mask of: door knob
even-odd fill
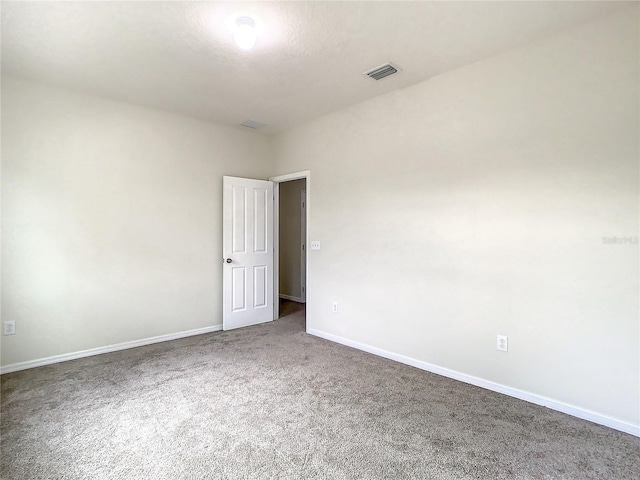
[[[232,259],[228,258],[224,260],[226,261],[224,262],[228,263],[232,263]]]

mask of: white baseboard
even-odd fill
[[[8,373],[52,364],[107,353],[173,340],[222,330],[222,325],[207,327],[174,333],[121,343],[112,345],[59,355],[23,362],[11,364],[0,367],[0,374]]]
[[[602,425],[636,436],[640,437],[640,425],[636,425],[613,418],[608,416],[546,397],[486,380],[395,353],[315,329],[307,329],[307,333],[344,345],[405,364],[440,375],[513,397]]]
[[[305,302],[302,298],[298,297],[296,297],[284,294],[279,294],[279,298],[280,298],[292,301],[299,303],[305,303]]]

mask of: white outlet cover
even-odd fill
[[[311,250],[319,250],[321,249],[320,244],[321,246],[320,241],[312,241],[311,244]]]
[[[497,335],[497,344],[496,346],[497,350],[507,352],[508,350],[508,337],[503,335]]]
[[[15,321],[6,321],[4,322],[3,323],[3,335],[15,335]]]

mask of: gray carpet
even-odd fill
[[[270,324],[205,335],[3,375],[1,406],[1,475],[4,480],[51,479],[175,479],[310,478],[363,479],[640,479],[640,439],[515,399],[477,388],[304,334],[304,313],[288,304],[283,318]]]

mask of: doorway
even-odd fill
[[[306,331],[306,305],[308,297],[308,274],[307,270],[308,252],[309,181],[309,171],[271,178],[274,183],[274,208],[275,212],[274,245],[274,319],[283,318],[295,318],[304,322],[304,327]]]

